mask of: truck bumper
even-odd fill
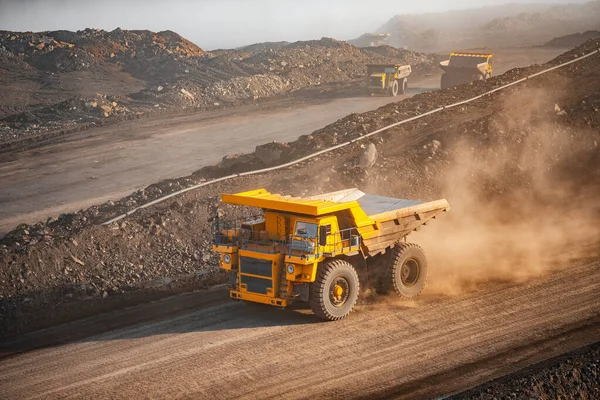
[[[368,91],[372,93],[385,93],[389,90],[387,88],[383,88],[379,86],[375,87],[368,87]]]
[[[288,299],[276,298],[252,293],[242,292],[235,290],[230,290],[230,297],[233,299],[243,300],[253,302],[271,305],[279,307],[284,307],[288,306]]]

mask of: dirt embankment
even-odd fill
[[[600,399],[600,344],[595,344],[535,365],[518,372],[496,380],[451,397],[452,400],[471,399],[489,400],[501,398],[536,399],[563,399],[576,398],[586,400]]]
[[[436,69],[437,56],[390,48],[370,50],[357,48],[344,42],[329,39],[274,45],[259,44],[242,49],[207,52],[173,32],[128,31],[119,29],[108,31],[88,29],[79,32],[61,31],[31,33],[0,31],[0,68],[7,73],[0,78],[0,144],[6,150],[41,137],[53,136],[110,122],[156,113],[202,110],[258,101],[275,96],[284,96],[299,90],[310,89],[319,92],[333,90],[344,85],[356,85],[363,83],[366,62],[412,63],[415,74],[426,74]]]
[[[423,200],[447,197],[454,209],[414,239],[425,245],[440,274],[431,277],[431,289],[451,294],[465,290],[482,281],[497,279],[521,279],[547,271],[557,260],[598,256],[598,188],[600,165],[600,82],[596,56],[479,100],[383,133],[371,140],[379,151],[376,163],[365,171],[356,164],[365,144],[359,142],[296,167],[259,176],[242,177],[194,191],[139,212],[109,227],[97,224],[144,202],[206,178],[278,163],[360,136],[384,125],[471,96],[539,70],[541,66],[513,70],[489,81],[470,84],[436,93],[427,93],[360,115],[352,115],[295,142],[283,146],[287,153],[277,151],[247,155],[246,162],[207,168],[190,177],[158,183],[117,202],[111,202],[50,221],[18,227],[2,240],[0,247],[0,298],[3,336],[66,320],[100,307],[119,304],[120,299],[132,300],[154,290],[170,293],[223,279],[218,273],[199,276],[199,272],[214,268],[216,260],[210,250],[210,218],[213,214],[220,194],[264,186],[275,192],[304,195],[356,186],[368,192]],[[598,48],[599,42],[589,42],[551,62],[550,66]]]

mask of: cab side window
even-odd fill
[[[318,228],[316,224],[309,223],[298,221],[297,220],[295,230],[295,236],[303,238],[317,238],[317,232]]]

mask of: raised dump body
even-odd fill
[[[445,89],[454,86],[478,80],[485,80],[493,75],[493,67],[492,54],[471,53],[459,52],[452,52],[448,60],[440,62],[440,67],[444,72],[441,78],[441,89]]]
[[[411,73],[411,65],[389,64],[367,64],[367,87],[369,95],[380,94],[385,94],[393,96],[406,93],[408,86],[408,77]]]
[[[315,314],[326,319],[344,318],[353,308],[359,293],[359,282],[357,270],[365,265],[365,261],[371,261],[373,268],[378,268],[401,297],[412,298],[424,287],[427,268],[424,254],[418,246],[400,242],[406,236],[450,208],[447,201],[420,202],[366,194],[355,188],[302,199],[273,194],[262,189],[236,194],[224,194],[221,199],[226,203],[260,208],[259,215],[244,221],[227,221],[215,216],[214,250],[221,254],[221,268],[230,271],[232,298],[286,307],[296,300],[308,301]]]

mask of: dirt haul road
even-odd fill
[[[5,398],[161,398],[170,397],[199,398],[376,398],[380,397],[429,398],[461,390],[563,352],[600,340],[600,277],[598,260],[577,262],[566,269],[523,284],[491,283],[474,292],[450,299],[428,295],[408,304],[392,298],[360,307],[350,318],[337,322],[320,322],[303,310],[286,311],[229,301],[220,301],[173,316],[172,312],[212,293],[201,292],[135,308],[126,312],[138,318],[162,308],[166,318],[122,328],[55,347],[7,355],[11,351],[25,350],[24,341],[39,343],[40,333],[2,347],[5,358],[0,359],[0,386]],[[82,321],[48,331],[44,335],[71,335],[93,324],[98,329],[129,317],[117,313],[99,320]],[[227,296],[224,289],[214,294]]]
[[[317,101],[301,104],[292,101],[281,106],[258,110],[254,107],[175,117],[165,117],[127,122],[91,130],[75,135],[72,141],[51,145],[17,154],[0,156],[0,234],[5,233],[19,223],[40,221],[63,212],[71,212],[112,199],[118,199],[136,190],[163,179],[186,175],[204,166],[217,163],[224,155],[253,151],[256,146],[270,141],[287,142],[307,134],[353,112],[359,113],[411,96],[416,93],[439,88],[439,75],[419,80],[411,80],[408,95],[395,97],[356,97]],[[531,48],[526,51],[522,49],[498,49],[496,72],[501,73],[513,67],[545,62],[562,53],[564,49]]]

